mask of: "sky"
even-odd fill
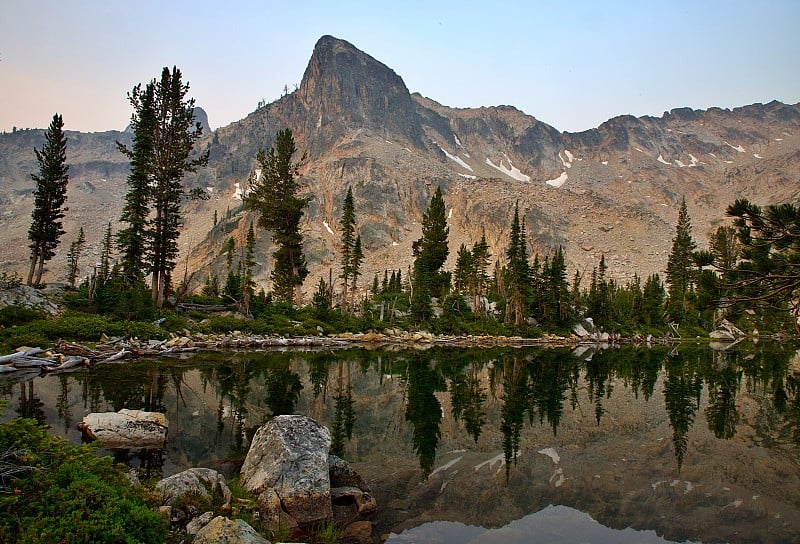
[[[793,104],[800,101],[800,0],[503,1],[301,1],[137,0],[0,0],[0,130],[46,127],[55,112],[62,114],[66,129],[88,132],[125,128],[132,112],[126,96],[134,85],[158,77],[163,66],[179,66],[198,106],[205,108],[212,128],[228,125],[250,114],[261,100],[272,101],[299,83],[317,40],[326,33],[345,40],[393,69],[410,89],[450,107],[511,105],[563,131],[592,129],[611,117],[624,114],[659,116],[674,107],[727,108],[774,100]]]

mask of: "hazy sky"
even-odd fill
[[[0,0],[0,130],[22,127],[46,127],[55,111],[63,115],[66,129],[90,131],[125,128],[131,111],[125,95],[135,84],[159,76],[162,67],[177,65],[191,86],[190,93],[207,112],[213,129],[240,119],[255,109],[259,100],[279,98],[285,85],[299,84],[316,41],[325,33],[344,39],[390,67],[402,77],[409,88],[453,108],[510,104],[561,130],[575,131],[591,128],[618,114],[657,115],[675,107],[732,107],[777,99],[791,104],[800,101],[800,0],[690,1],[435,1],[236,1]]]

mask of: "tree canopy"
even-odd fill
[[[747,302],[772,308],[791,310],[800,334],[800,324],[796,321],[800,316],[800,209],[792,203],[776,204],[763,208],[741,198],[728,207],[727,214],[733,218],[740,244],[740,258],[738,264],[731,270],[733,279],[731,303]]]

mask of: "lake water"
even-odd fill
[[[368,480],[378,501],[377,530],[394,543],[519,542],[798,542],[800,533],[800,376],[795,345],[743,343],[724,351],[702,346],[594,349],[432,349],[428,350],[225,353],[198,354],[190,358],[103,365],[93,370],[20,382],[0,381],[0,397],[9,401],[4,418],[23,415],[51,424],[52,431],[79,443],[76,425],[86,413],[131,408],[166,412],[170,425],[166,449],[121,458],[151,477],[163,477],[192,466],[208,466],[231,476],[247,451],[248,437],[274,414],[296,413],[310,416],[332,429],[334,448]]]

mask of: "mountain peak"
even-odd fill
[[[409,122],[416,114],[415,105],[403,80],[391,69],[346,41],[327,35],[318,40],[298,90],[297,97],[314,117],[319,127],[335,120],[344,119],[347,125],[401,134],[414,140],[416,135],[408,134]]]

